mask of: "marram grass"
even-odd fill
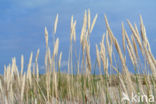
[[[21,69],[18,69],[16,62],[16,58],[12,58],[12,64],[4,67],[4,74],[0,78],[0,104],[58,104],[62,103],[69,104],[80,104],[84,103],[89,104],[130,104],[137,104],[154,103],[156,101],[155,97],[156,93],[156,78],[156,61],[152,53],[148,39],[146,33],[145,27],[143,23],[142,17],[140,15],[140,31],[136,25],[137,24],[132,25],[128,19],[127,21],[129,25],[132,35],[129,37],[124,27],[124,25],[122,22],[122,45],[120,46],[110,27],[106,16],[104,16],[105,21],[106,25],[106,31],[103,36],[101,40],[96,45],[96,51],[95,49],[97,59],[95,68],[91,60],[90,50],[90,46],[91,47],[89,38],[92,32],[98,17],[97,13],[93,19],[91,18],[89,9],[88,11],[85,11],[83,22],[80,38],[80,42],[81,48],[78,54],[76,60],[73,61],[73,49],[73,45],[76,41],[76,21],[72,15],[71,22],[70,47],[68,61],[68,73],[61,72],[62,69],[61,64],[63,53],[58,51],[59,49],[59,38],[55,39],[55,35],[57,38],[57,26],[59,21],[59,15],[57,14],[54,24],[53,41],[54,48],[55,49],[51,50],[48,44],[48,31],[45,26],[45,41],[46,45],[45,64],[45,74],[39,75],[39,64],[38,66],[39,49],[37,50],[37,54],[31,53],[28,66],[27,68],[27,72],[23,73],[24,67],[24,55],[21,56]],[[137,74],[134,74],[129,71],[130,70],[127,65],[128,60],[132,62],[133,68]],[[131,99],[132,93],[139,94],[135,100]],[[99,70],[99,75],[92,73],[94,69]],[[36,66],[32,67],[32,58],[35,57],[35,65]],[[117,74],[110,74],[108,70],[114,70]],[[123,100],[124,93],[130,100]],[[72,70],[77,70],[77,74],[71,74]],[[143,99],[141,95],[142,94],[146,95]],[[146,69],[149,69],[150,73],[149,75],[148,71]],[[139,73],[145,70],[143,74]],[[140,58],[142,56],[144,61]],[[119,61],[121,66],[119,68]],[[119,59],[115,58],[119,56]],[[123,71],[119,71],[120,68]],[[128,53],[128,56],[125,54]]]

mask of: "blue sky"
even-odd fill
[[[98,18],[95,27],[91,36],[91,51],[95,49],[95,43],[100,42],[103,32],[105,32],[105,24],[103,15],[106,14],[109,21],[111,27],[116,37],[120,40],[121,34],[121,21],[125,22],[126,27],[127,26],[126,19],[129,19],[133,23],[139,24],[139,14],[142,15],[147,32],[147,37],[149,38],[153,54],[156,58],[156,46],[155,48],[156,40],[156,13],[155,15],[156,7],[156,1],[154,0],[96,0],[98,1],[92,0],[0,0],[0,72],[3,72],[3,68],[4,64],[8,65],[11,61],[11,58],[15,56],[17,59],[17,64],[20,64],[20,58],[21,54],[24,54],[25,62],[27,65],[31,50],[35,55],[38,48],[40,48],[40,52],[39,63],[42,65],[44,62],[44,52],[45,47],[44,34],[44,27],[47,26],[49,33],[49,38],[52,38],[51,34],[52,34],[54,20],[57,13],[59,14],[59,19],[58,30],[56,36],[60,38],[60,48],[58,48],[64,52],[63,56],[68,56],[68,46],[67,46],[69,38],[70,26],[70,19],[73,14],[77,22],[77,38],[80,37],[80,32],[83,20],[83,16],[85,9],[90,8],[92,18],[97,12]],[[92,55],[95,56],[95,52],[91,52]],[[66,60],[66,57],[63,58]],[[79,42],[79,40],[76,41]]]

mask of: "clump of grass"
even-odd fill
[[[102,37],[101,42],[96,44],[96,61],[97,65],[93,66],[92,57],[90,54],[90,41],[89,37],[91,34],[96,23],[98,15],[96,14],[92,21],[90,13],[90,10],[86,11],[85,10],[83,24],[80,37],[80,41],[81,47],[79,51],[80,52],[75,55],[79,57],[74,60],[73,56],[76,54],[73,54],[74,45],[76,42],[76,20],[74,20],[74,16],[71,17],[71,23],[70,44],[68,64],[68,73],[61,72],[62,68],[61,65],[61,61],[64,54],[61,51],[59,54],[59,38],[55,39],[58,22],[58,13],[54,23],[53,41],[54,49],[50,49],[49,45],[48,32],[47,28],[45,26],[45,41],[46,45],[45,64],[45,74],[40,75],[39,72],[38,57],[39,59],[39,49],[37,50],[37,54],[35,60],[35,64],[32,68],[33,58],[33,53],[30,54],[29,62],[27,70],[28,71],[23,73],[24,67],[24,55],[21,56],[21,73],[16,64],[16,58],[12,58],[12,64],[4,67],[4,74],[0,78],[0,103],[4,104],[25,103],[33,103],[37,104],[39,103],[43,104],[50,103],[94,103],[113,104],[126,103],[122,99],[122,91],[130,97],[132,92],[135,93],[141,93],[149,95],[151,94],[155,96],[156,92],[155,93],[156,81],[155,77],[156,69],[156,61],[151,51],[150,45],[147,37],[145,27],[143,23],[142,17],[140,16],[140,33],[136,25],[137,24],[132,25],[128,19],[127,21],[129,25],[132,34],[130,39],[124,27],[124,25],[122,22],[122,46],[120,46],[117,40],[110,27],[106,16],[104,16],[105,21],[106,25],[106,31]],[[131,73],[129,68],[127,66],[128,61],[131,61],[134,69],[136,73]],[[138,73],[142,70],[141,67],[145,67],[147,73],[149,68],[151,73],[152,74],[146,73]],[[139,48],[144,59],[144,62],[140,61],[141,59],[139,54]],[[93,73],[93,70],[99,70],[99,75]],[[110,74],[108,70],[114,70],[116,74]],[[73,70],[78,70],[76,74],[73,73]],[[130,57],[130,60],[129,60],[125,57]],[[149,103],[147,102],[140,102],[143,103]],[[120,72],[121,68],[123,70]]]

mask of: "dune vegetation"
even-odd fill
[[[21,66],[17,66],[16,62],[16,58],[12,58],[12,63],[4,67],[4,74],[0,78],[0,104],[58,104],[62,103],[71,104],[84,104],[82,103],[91,104],[137,104],[137,103],[141,104],[152,103],[154,104],[156,92],[156,61],[152,53],[148,39],[146,34],[146,30],[141,15],[140,18],[140,27],[138,28],[136,24],[133,25],[128,19],[127,22],[132,35],[128,35],[126,31],[123,22],[121,26],[122,30],[121,36],[122,40],[122,44],[120,46],[117,39],[113,33],[110,27],[106,16],[104,16],[106,26],[106,30],[104,34],[96,45],[96,63],[95,68],[93,63],[91,60],[92,56],[90,54],[90,36],[94,28],[98,14],[93,18],[91,18],[89,9],[84,14],[83,23],[80,36],[80,43],[81,47],[77,54],[75,55],[73,46],[74,45],[79,34],[76,34],[76,19],[75,21],[72,15],[71,20],[71,25],[69,50],[68,65],[67,69],[68,73],[61,72],[62,69],[61,64],[62,58],[64,54],[59,49],[59,41],[61,41],[57,36],[58,15],[57,15],[54,23],[53,38],[53,42],[49,42],[55,45],[53,49],[49,47],[48,35],[48,31],[45,26],[45,39],[46,51],[44,63],[45,63],[45,73],[40,75],[38,62],[39,52],[40,52],[38,48],[36,55],[32,53],[30,54],[29,63],[26,69],[24,65],[24,55],[21,56]],[[93,68],[99,71],[99,74],[92,73]],[[132,67],[127,67],[127,62],[132,62]],[[134,93],[138,95],[136,99],[132,99]],[[110,74],[108,70],[112,70],[116,73]],[[135,70],[135,73],[130,72],[131,68]],[[78,71],[74,74],[72,74],[74,69]],[[73,60],[74,56],[77,56],[77,60]],[[129,99],[123,99],[126,95]],[[35,62],[32,61],[34,56]],[[141,96],[142,94],[147,96]],[[23,70],[27,70],[26,72]],[[33,65],[31,64],[36,63]]]

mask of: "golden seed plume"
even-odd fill
[[[71,18],[71,27],[70,40],[72,43],[72,38],[75,42],[76,40],[76,21],[73,20],[73,15]]]
[[[122,43],[124,52],[125,54],[125,31],[123,21],[122,23]]]
[[[127,21],[132,32],[139,45],[139,46],[142,51],[142,46],[140,37],[139,37],[134,28],[128,19]]]
[[[127,49],[132,63],[133,63],[133,66],[135,64],[133,59],[132,54],[128,45],[127,44]]]
[[[39,79],[39,72],[38,63],[38,59],[40,50],[38,48],[37,53],[35,60],[36,68],[37,78],[37,82]]]
[[[109,57],[110,62],[112,65],[112,45],[110,45],[108,37],[108,31],[106,31],[106,44]]]
[[[32,78],[31,73],[32,61],[33,54],[32,51],[29,59],[29,62],[27,72],[27,79],[29,80],[30,86],[32,83]]]
[[[22,83],[21,90],[21,101],[23,101],[24,92],[25,86],[25,73],[22,79]]]
[[[70,36],[70,40],[72,43],[73,31],[73,15],[71,18],[71,27],[70,31],[71,30]]]
[[[139,57],[138,55],[138,51],[136,43],[133,35],[131,35],[131,40],[132,38],[133,45],[135,52],[136,56]]]
[[[38,60],[40,50],[38,48],[35,60],[36,63]]]
[[[132,46],[131,42],[128,36],[126,30],[125,32],[125,36],[129,47],[127,48],[130,48],[131,53],[135,66],[137,63],[136,56],[134,52],[134,50]]]
[[[91,20],[90,9],[88,9],[88,30],[90,34],[90,27],[91,23],[90,25]]]
[[[87,14],[85,10],[83,21],[83,25],[81,30],[80,43],[83,44],[84,38],[86,36],[84,36],[86,32],[87,20]]]
[[[53,34],[56,34],[57,27],[58,21],[58,15],[57,13],[54,25],[54,30]]]
[[[90,46],[87,41],[86,48],[87,61],[89,69],[90,73],[91,71],[91,63],[90,50]]]
[[[58,54],[59,41],[59,39],[57,37],[54,48],[54,53],[53,54],[54,56]]]
[[[90,33],[91,33],[93,29],[97,19],[98,15],[96,14],[94,18],[91,26]]]
[[[122,53],[119,45],[117,40],[115,38],[114,40],[114,44],[119,55],[122,65],[125,66],[126,64]]]
[[[25,56],[21,55],[21,76],[23,74],[24,62],[24,57]]]
[[[136,33],[137,37],[140,37],[140,35],[136,24],[134,22],[134,26]]]
[[[99,69],[101,68],[101,63],[100,54],[97,44],[96,46],[96,53],[98,65]]]
[[[58,62],[59,69],[61,67],[61,63],[62,57],[62,53],[61,51],[59,58],[59,64]]]
[[[74,21],[73,28],[73,36],[75,43],[76,41],[76,23],[78,22]]]
[[[46,47],[48,47],[48,32],[46,26],[45,28],[45,35]]]
[[[112,32],[110,27],[106,16],[104,15],[106,26],[107,30],[109,34],[110,42],[111,40],[111,44],[112,46],[115,36],[114,38],[113,32]]]

